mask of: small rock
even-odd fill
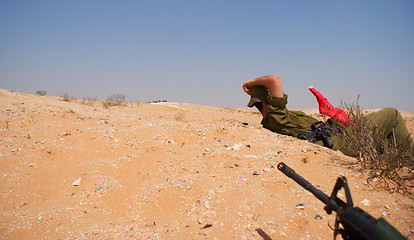
[[[238,143],[240,144],[236,144],[232,146],[232,149],[236,151],[240,150],[241,146],[242,148],[242,143]]]
[[[214,226],[212,225],[214,224],[206,224],[201,228],[204,229]]]
[[[81,182],[81,177],[80,177],[71,184],[74,186],[79,186]]]
[[[297,209],[304,209],[304,204],[302,203],[298,204],[296,206]]]
[[[229,145],[224,145],[224,147],[228,150],[232,150],[232,147],[228,146]]]
[[[285,232],[281,231],[278,231],[278,236],[281,237],[286,237],[286,236]]]
[[[362,204],[366,206],[369,206],[370,205],[370,201],[366,199],[364,199],[364,200],[360,202]]]

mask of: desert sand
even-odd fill
[[[183,103],[128,103],[124,106],[105,109],[101,102],[63,101],[61,97],[41,96],[14,92],[0,89],[0,239],[265,239],[258,228],[272,239],[332,239],[335,216],[325,213],[323,203],[275,168],[280,161],[285,163],[329,196],[339,175],[347,177],[354,203],[377,219],[383,217],[404,235],[413,240],[414,224],[414,204],[412,194],[393,193],[377,186],[378,182],[367,182],[368,173],[358,170],[354,159],[332,150],[290,137],[273,133],[260,126],[260,115],[248,109],[231,109]],[[413,112],[403,112],[408,127],[413,134],[414,118]]]

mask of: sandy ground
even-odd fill
[[[376,188],[366,181],[367,175],[358,171],[354,164],[354,159],[337,152],[296,139],[270,132],[260,126],[261,116],[246,109],[229,109],[181,103],[130,103],[123,107],[103,108],[102,103],[77,101],[65,102],[59,97],[39,96],[0,90],[0,239],[267,239],[258,233],[259,228],[272,239],[332,239],[334,215],[328,215],[323,209],[323,204],[311,194],[280,172],[275,166],[282,161],[327,194],[331,192],[338,176],[347,176],[354,203],[376,218],[383,217],[404,235],[413,240],[414,224],[414,204],[412,195],[403,195]],[[412,133],[414,126],[414,116],[412,112],[403,112],[407,125]]]

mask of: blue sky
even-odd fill
[[[242,81],[268,74],[279,74],[282,79],[285,93],[289,94],[289,108],[317,108],[317,102],[306,87],[313,85],[335,105],[355,100],[358,95],[361,108],[397,107],[401,110],[414,111],[414,1],[404,0],[298,1],[294,0],[234,1],[216,0],[196,1],[150,1],[66,0],[58,1],[0,0],[0,88],[21,92],[34,93],[38,90],[46,90],[48,95],[63,95],[66,91],[69,95],[79,98],[97,97],[102,100],[116,93],[125,94],[129,101],[143,102],[157,100],[193,103],[224,107],[245,107],[249,98],[241,89]]]

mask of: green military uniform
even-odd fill
[[[414,143],[411,136],[401,115],[397,109],[393,108],[384,108],[376,112],[370,114],[366,116],[366,123],[369,128],[372,129],[376,128],[386,133],[387,137],[389,138],[393,137],[396,144],[403,145],[408,144],[408,149],[410,149],[409,156],[414,156]],[[334,145],[333,149],[342,151],[346,155],[355,157],[358,153],[353,151],[347,147],[347,145],[338,135],[334,135],[330,139]]]
[[[305,135],[312,132],[311,125],[319,120],[307,115],[301,111],[291,111],[286,108],[287,100],[287,96],[285,93],[283,98],[278,98],[274,96],[269,94],[266,100],[268,104],[268,113],[266,117],[264,117],[261,123],[265,128],[278,133],[291,136],[298,137],[301,135]]]
[[[267,114],[263,119],[261,123],[265,128],[278,133],[295,137],[298,137],[312,132],[311,125],[319,120],[307,115],[301,111],[291,111],[286,108],[287,100],[288,95],[284,94],[283,98],[278,98],[270,94],[269,90],[264,87],[254,87],[250,89],[251,95],[251,99],[247,106],[252,107],[259,102],[266,102],[268,105],[268,110]],[[390,133],[394,131],[396,138],[396,142],[402,143],[410,140],[411,149],[414,149],[414,144],[400,113],[395,108],[385,108],[367,116],[367,123],[372,127],[378,127],[384,129],[384,131]],[[349,156],[356,156],[357,154],[347,147],[347,145],[338,135],[334,135],[330,139],[333,144],[333,149],[338,150]],[[322,141],[318,141],[316,144],[323,145]]]

